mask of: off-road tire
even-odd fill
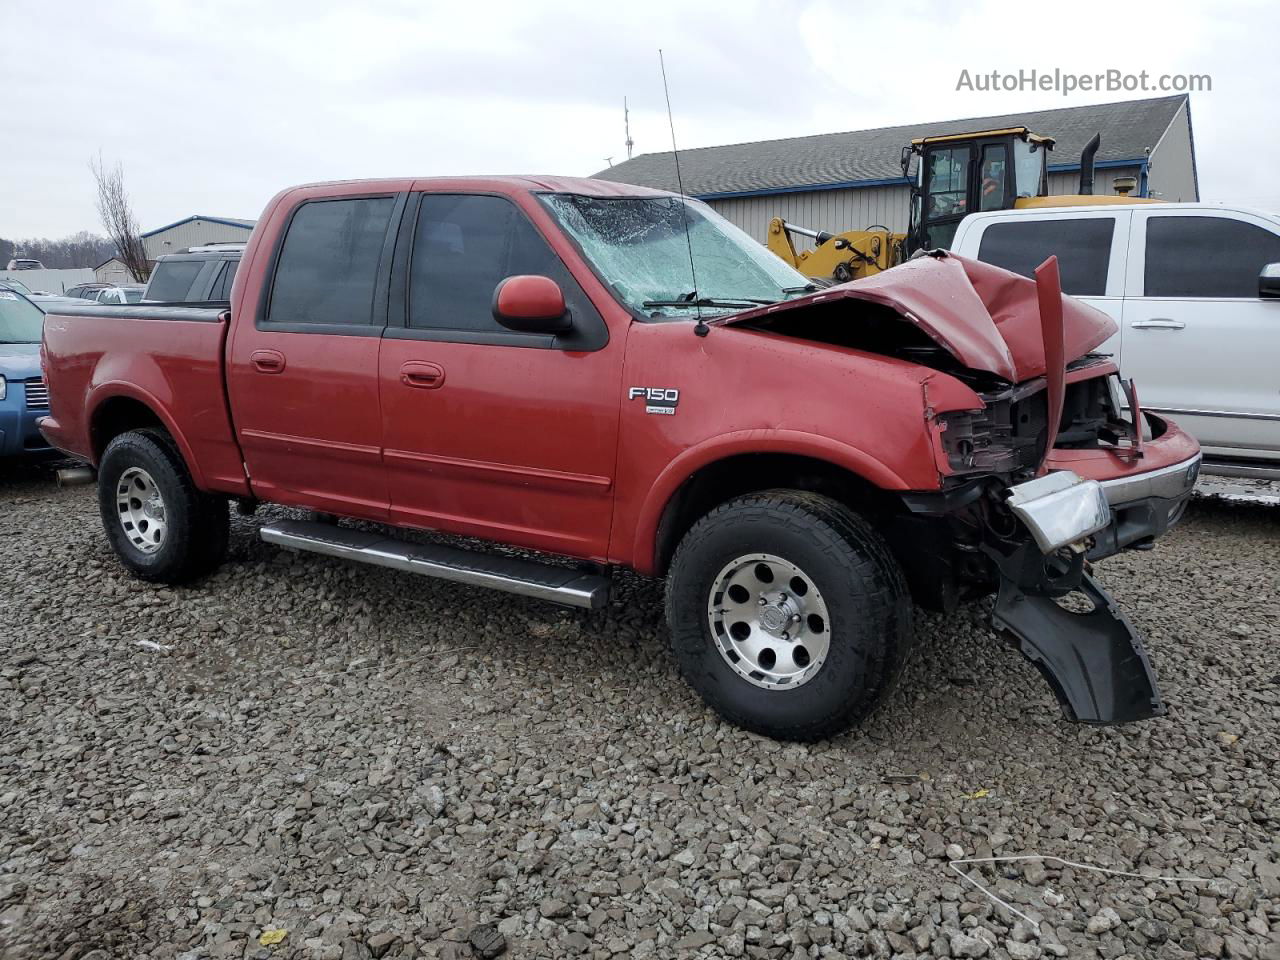
[[[740,727],[780,740],[813,741],[841,733],[871,713],[892,687],[910,651],[913,634],[910,595],[902,572],[885,543],[867,522],[839,502],[818,494],[788,490],[773,490],[744,496],[719,506],[698,521],[681,540],[669,570],[666,595],[666,613],[678,666],[687,681],[715,711]],[[708,604],[717,574],[737,557],[756,552],[776,555],[801,568],[814,580],[830,612],[829,649],[824,662],[811,678],[796,688],[765,689],[738,675],[721,653],[708,621]]]
[[[120,434],[110,442],[98,467],[98,498],[105,532],[115,554],[131,573],[142,580],[168,584],[188,583],[212,572],[225,560],[229,537],[229,512],[227,499],[198,490],[173,439],[161,429],[143,429]],[[120,521],[117,493],[121,479],[130,468],[145,470],[162,496],[167,526],[164,542],[152,553],[143,552],[131,542]]]

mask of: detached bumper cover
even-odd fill
[[[1001,575],[997,599],[991,616],[994,629],[1010,637],[1050,684],[1069,719],[1090,724],[1117,724],[1163,716],[1167,712],[1141,638],[1110,595],[1089,574],[1080,572],[1076,589],[1093,608],[1085,612],[1072,612],[1057,603],[1053,594],[1038,589],[1036,583],[1043,567],[1043,557],[1034,554],[1034,546],[1029,544],[1011,556],[997,559]]]
[[[1196,454],[1152,469],[1105,480],[1086,480],[1066,470],[1011,488],[1008,506],[1030,531],[1034,539],[1009,553],[989,552],[999,569],[999,589],[992,615],[993,628],[1010,638],[1046,678],[1070,720],[1094,724],[1116,724],[1157,717],[1167,712],[1140,636],[1105,589],[1084,570],[1084,557],[1077,552],[1047,556],[1090,535],[1094,538],[1087,558],[1098,559],[1155,540],[1181,517],[1197,479],[1202,458]],[[1084,601],[1079,612],[1062,607],[1056,600],[1071,594]]]

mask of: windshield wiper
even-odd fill
[[[646,308],[655,307],[728,307],[773,304],[774,300],[751,298],[726,298],[706,297],[696,298],[691,293],[674,300],[658,300],[644,301],[642,306]]]
[[[783,288],[782,293],[787,294],[808,293],[815,292],[819,289],[818,285],[814,283],[810,283],[800,286],[795,286]]]

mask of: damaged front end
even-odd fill
[[[1086,723],[1113,724],[1157,717],[1166,713],[1142,639],[1103,587],[1087,572],[1087,553],[1095,535],[1112,524],[1111,509],[1101,484],[1067,471],[1060,471],[1008,488],[1004,504],[1022,528],[1007,526],[1003,537],[993,528],[987,530],[980,548],[998,570],[998,591],[992,614],[992,627],[1012,640],[1048,681],[1070,719]]]
[[[1036,270],[1036,291],[1045,375],[985,400],[984,410],[944,419],[935,427],[944,459],[943,472],[1021,475],[1033,470],[1036,477],[995,491],[1000,524],[983,523],[978,547],[997,570],[997,594],[991,617],[994,629],[1011,640],[1045,677],[1070,720],[1099,724],[1122,723],[1165,715],[1166,710],[1140,636],[1102,586],[1087,572],[1088,554],[1099,547],[1095,536],[1116,524],[1103,484],[1068,470],[1050,470],[1051,457],[1058,448],[1107,447],[1112,456],[1142,457],[1142,419],[1131,384],[1128,392],[1132,420],[1126,420],[1110,384],[1119,385],[1118,372],[1102,358],[1082,357],[1071,370],[1066,361],[1063,301],[1055,257]]]
[[[1199,457],[1195,442],[1164,420],[1142,416],[1132,384],[1123,384],[1111,358],[1092,352],[1116,331],[1109,317],[1061,294],[1054,259],[1043,265],[1034,281],[964,258],[936,253],[869,278],[796,301],[744,312],[722,321],[897,358],[936,371],[922,382],[926,422],[941,489],[902,494],[905,513],[884,520],[883,527],[921,603],[950,610],[958,600],[996,593],[990,622],[1040,670],[1072,721],[1110,725],[1160,716],[1167,712],[1140,636],[1090,571],[1090,562],[1128,548],[1144,548],[1179,517],[1192,488]],[[972,403],[936,402],[956,380],[971,390]],[[1154,475],[1163,478],[1159,484],[1139,485]],[[849,300],[861,301],[851,321]]]
[[[1045,677],[1069,720],[1097,724],[1114,724],[1162,716],[1165,708],[1141,638],[1110,595],[1090,573],[1090,557],[1115,524],[1115,513],[1101,482],[1060,469],[1012,485],[989,475],[969,479],[942,493],[912,493],[903,497],[910,514],[900,520],[902,534],[916,526],[936,533],[932,543],[937,556],[949,559],[930,574],[953,583],[958,600],[996,594],[990,620],[993,629],[1019,649]],[[924,541],[917,531],[909,535],[915,544]]]

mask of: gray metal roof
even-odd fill
[[[902,179],[900,156],[902,147],[917,137],[1020,126],[1058,141],[1049,156],[1050,168],[1078,166],[1081,149],[1095,132],[1102,135],[1096,162],[1138,160],[1158,143],[1187,97],[1183,95],[983,117],[682,150],[679,157],[685,192],[696,197],[763,191],[786,191],[839,184]],[[678,189],[671,152],[644,154],[594,174],[596,178],[670,190]]]
[[[208,222],[235,227],[241,227],[248,230],[252,230],[256,224],[257,220],[200,215],[193,215],[183,219],[149,231],[142,233],[141,237],[146,238],[184,224],[199,221]]]

